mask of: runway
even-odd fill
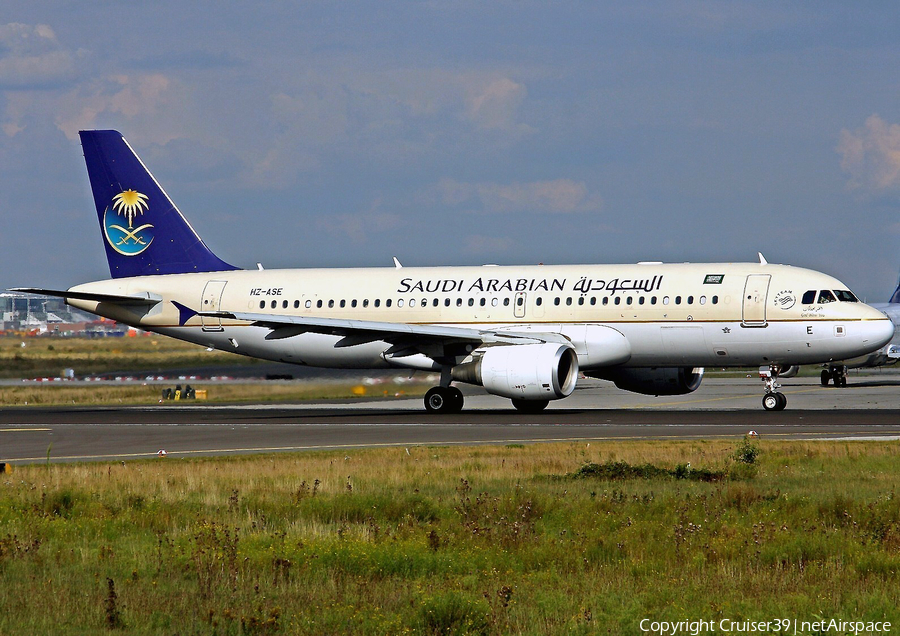
[[[900,378],[885,374],[876,376],[853,376],[849,388],[824,388],[811,379],[785,380],[783,390],[789,400],[788,410],[768,413],[761,408],[761,383],[755,379],[707,379],[696,393],[684,396],[655,398],[622,392],[604,382],[587,382],[567,399],[552,404],[543,414],[523,415],[510,408],[509,401],[473,391],[466,394],[466,410],[459,414],[436,416],[425,413],[420,399],[239,406],[191,405],[111,408],[0,408],[0,462],[19,464],[50,461],[99,461],[154,457],[160,449],[175,457],[390,446],[537,443],[553,441],[614,441],[630,439],[700,439],[744,436],[751,430],[768,439],[802,439],[831,438],[900,440]]]

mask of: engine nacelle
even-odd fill
[[[676,367],[659,367],[655,368],[623,368],[604,370],[599,370],[587,373],[589,376],[612,381],[618,388],[632,392],[649,395],[681,395],[693,392],[700,386],[704,372],[704,368]]]
[[[546,343],[540,344],[491,346],[475,350],[465,361],[452,369],[452,378],[457,381],[483,386],[489,393],[513,399],[538,400],[552,400],[567,397],[574,390],[578,375],[578,359],[574,348],[563,344]]]
[[[795,377],[798,373],[800,369],[800,365],[783,365],[779,372],[779,378],[788,378]]]

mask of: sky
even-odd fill
[[[769,260],[831,273],[871,303],[888,300],[900,273],[900,15],[894,3],[724,1],[630,2],[435,1],[317,2],[66,1],[2,2],[0,40],[0,289],[22,286],[61,288],[110,276],[77,135],[83,128],[121,131],[210,248],[223,260],[241,267],[390,267],[394,255],[406,266],[497,264],[755,261],[759,251]]]

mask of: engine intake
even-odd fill
[[[624,368],[592,371],[585,374],[589,376],[612,381],[620,389],[647,395],[681,395],[693,392],[700,386],[704,372],[704,368],[677,367],[673,368],[661,367],[654,368]]]
[[[574,390],[578,375],[578,359],[574,348],[563,344],[545,343],[539,344],[494,346],[477,349],[460,364],[452,368],[452,380],[483,386],[491,394],[514,399],[537,400],[552,400],[567,397]]]

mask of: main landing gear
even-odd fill
[[[462,410],[464,403],[464,398],[462,393],[458,388],[450,386],[439,386],[431,388],[426,394],[424,400],[425,407],[428,412],[435,413],[458,413]]]
[[[762,365],[759,369],[759,374],[761,378],[765,382],[766,392],[762,400],[763,408],[768,411],[781,411],[786,407],[787,399],[783,394],[776,390],[782,386],[777,383],[777,379],[780,367],[778,365],[772,364],[767,367]]]
[[[824,369],[821,373],[821,386],[828,386],[829,381],[833,381],[835,387],[847,387],[847,380],[846,376],[847,368],[846,366],[831,366],[827,369]]]

